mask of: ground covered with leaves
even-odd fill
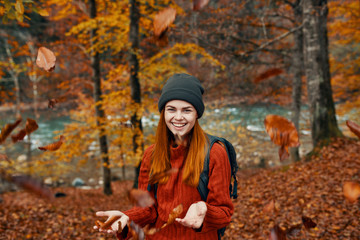
[[[239,175],[239,198],[234,200],[235,210],[232,221],[225,234],[224,239],[360,239],[360,205],[359,200],[352,202],[345,198],[343,190],[343,184],[349,181],[360,183],[360,141],[346,139],[337,139],[329,147],[323,148],[318,156],[314,156],[311,161],[303,161],[286,166],[270,169],[240,170]],[[126,182],[113,182],[114,195],[104,196],[101,189],[55,188],[53,192],[63,192],[68,196],[57,198],[50,203],[24,191],[5,193],[1,195],[2,201],[0,205],[0,239],[115,239],[91,229],[96,221],[95,212],[101,210],[120,209],[124,210],[130,208],[131,204],[128,198],[128,192],[132,186],[132,182]]]

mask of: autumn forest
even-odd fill
[[[142,0],[0,0],[0,239],[115,239],[115,237],[93,230],[94,225],[103,226],[102,220],[95,216],[95,211],[112,209],[125,210],[135,205],[154,203],[146,193],[137,189],[137,178],[144,150],[153,143],[156,125],[159,118],[157,104],[163,84],[173,73],[188,73],[197,77],[205,88],[204,98],[206,109],[201,121],[207,132],[227,138],[235,147],[239,169],[237,173],[239,198],[233,200],[235,211],[222,239],[360,239],[360,119],[360,2],[356,0]],[[153,231],[133,223],[128,226],[134,239],[144,239]],[[182,211],[175,208],[167,224],[171,224]]]

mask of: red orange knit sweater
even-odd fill
[[[206,203],[207,207],[207,211],[200,233],[194,230],[183,226],[176,222],[164,228],[156,234],[146,237],[146,239],[166,240],[170,239],[203,240],[218,240],[217,229],[227,226],[230,222],[233,211],[233,205],[229,195],[230,173],[230,165],[226,151],[222,146],[216,143],[213,146],[210,152],[209,177],[208,187],[209,191]],[[183,173],[185,146],[180,146],[171,149],[171,162],[172,168],[179,168],[178,172],[171,175],[170,179],[164,184],[159,184],[157,191],[157,201],[155,205],[147,208],[142,208],[136,207],[124,212],[132,220],[137,224],[144,226],[148,224],[155,224],[155,228],[159,228],[167,221],[169,214],[173,208],[182,203],[185,211],[179,217],[183,218],[191,204],[202,201],[201,197],[196,187],[192,187],[182,182],[182,171]],[[153,147],[152,145],[145,152],[141,166],[139,178],[139,189],[147,190],[150,168],[150,158]]]

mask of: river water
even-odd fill
[[[280,115],[290,120],[291,113],[288,109],[275,105],[252,105],[254,106],[229,107],[218,109],[206,109],[204,114],[200,121],[201,126],[209,133],[228,138],[236,147],[244,163],[255,161],[257,163],[263,158],[268,158],[270,165],[278,163],[277,155],[278,147],[271,143],[269,136],[265,133],[264,120],[268,114],[273,114]],[[40,118],[36,120],[40,128],[31,134],[31,142],[32,150],[36,152],[37,146],[42,146],[52,142],[57,141],[54,137],[59,136],[66,125],[72,121],[69,116],[59,116],[56,114],[51,114],[48,111],[40,113]],[[301,113],[300,122],[300,141],[304,143],[301,148],[301,156],[311,150],[309,114],[306,108],[303,108]],[[145,133],[153,133],[159,117],[158,115],[152,115],[151,117],[142,119]],[[0,127],[14,120],[14,114],[8,113],[0,115]],[[26,112],[22,114],[23,124],[27,118],[35,118],[31,112]],[[344,123],[347,117],[337,118],[341,129],[344,130]],[[23,146],[21,145],[13,150],[19,154],[24,152]],[[0,151],[2,151],[1,146],[0,144]]]

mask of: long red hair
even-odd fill
[[[185,155],[185,164],[182,178],[185,183],[193,187],[197,187],[201,173],[203,169],[204,161],[207,150],[208,152],[209,141],[207,136],[201,127],[197,119],[192,130],[190,131],[187,143],[187,152]],[[166,125],[164,114],[164,110],[162,110],[160,116],[155,138],[155,144],[153,150],[150,171],[150,179],[160,179],[153,182],[166,183],[169,177],[166,172],[171,169],[170,158],[170,146],[173,142],[173,138],[172,134]]]

